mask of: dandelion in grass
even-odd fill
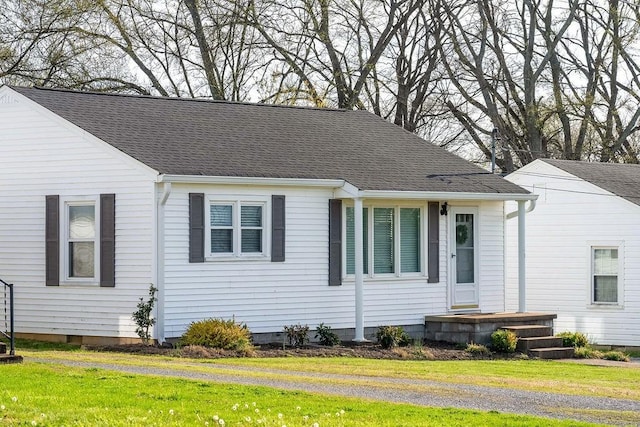
[[[223,419],[219,419],[218,422],[218,423],[220,426],[224,426],[225,425],[225,421]]]
[[[174,414],[174,410],[172,409],[169,410],[169,415],[173,416]]]
[[[241,406],[237,403],[233,405],[232,408],[233,411],[237,411],[238,407]]]
[[[259,413],[260,411],[257,407],[255,410],[255,413]]]
[[[3,411],[6,409],[5,405],[0,405],[0,410],[4,410]]]
[[[244,406],[245,409],[248,409],[249,407],[249,405],[245,403]]]
[[[300,411],[301,409],[300,405],[299,407],[298,405],[296,408],[297,411]]]
[[[257,403],[256,405],[256,402],[252,402],[252,406],[256,407]]]
[[[17,396],[13,396],[12,399],[13,402],[17,402],[18,398]]]
[[[306,422],[308,421],[309,417],[306,415],[303,416],[303,421]]]
[[[249,416],[245,417],[245,421],[249,423],[250,423],[252,419],[250,418],[252,417]]]
[[[217,414],[213,416],[212,419],[217,422],[219,421],[219,417]]]
[[[282,413],[278,413],[277,415],[278,419],[282,419],[283,418],[283,414]]]
[[[37,424],[38,423],[34,420],[32,420],[31,423],[32,426],[36,426]]]
[[[319,423],[316,422],[312,424],[312,427],[319,427]]]
[[[204,422],[205,427],[209,426],[209,422],[207,421]]]

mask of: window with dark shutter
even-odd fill
[[[342,283],[342,243],[341,239],[342,235],[342,201],[338,199],[330,199],[329,202],[329,286],[340,286]]]
[[[100,199],[100,287],[115,287],[115,198],[115,194],[101,194]]]
[[[204,218],[204,193],[189,193],[189,262],[194,263],[205,262],[204,252],[205,229]]]
[[[46,196],[45,221],[45,254],[46,286],[58,286],[60,278],[60,240],[59,199],[59,195],[50,195]]]
[[[272,241],[271,258],[272,262],[285,262],[285,195],[272,195],[272,230],[271,237]]]
[[[435,283],[439,282],[439,208],[440,210],[439,202],[429,202],[428,205],[428,283]]]

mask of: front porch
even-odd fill
[[[498,329],[508,326],[526,326],[536,325],[548,327],[553,331],[553,321],[557,316],[556,314],[520,312],[516,313],[478,313],[425,316],[425,339],[435,341],[442,341],[463,344],[474,343],[488,345],[491,341],[491,334]]]

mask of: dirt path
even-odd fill
[[[436,407],[450,407],[531,415],[562,419],[569,419],[614,425],[640,425],[640,402],[631,400],[537,392],[481,386],[453,384],[440,382],[391,378],[308,373],[269,369],[210,364],[191,364],[202,369],[210,368],[212,372],[195,372],[190,370],[133,366],[110,363],[101,363],[27,357],[25,363],[44,363],[86,368],[95,368],[136,374],[161,376],[247,385],[255,385],[290,390],[302,391]],[[276,375],[294,376],[293,380],[276,378]],[[246,371],[248,376],[238,375],[238,371]],[[322,382],[314,380],[322,378]]]

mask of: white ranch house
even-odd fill
[[[540,159],[509,175],[507,179],[531,191],[538,196],[536,207],[526,218],[526,270],[527,276],[526,309],[557,313],[556,332],[569,331],[584,332],[594,343],[610,346],[640,346],[640,165]],[[507,310],[518,307],[517,270],[517,223],[508,220]]]
[[[271,339],[288,324],[308,324],[312,329],[322,322],[341,332],[344,338],[362,340],[381,325],[403,325],[415,334],[423,334],[425,315],[504,312],[505,308],[505,201],[518,201],[522,218],[525,204],[537,196],[367,112],[75,92],[62,90],[2,86],[0,90],[0,278],[16,286],[16,331],[25,336],[87,343],[111,341],[131,342],[137,339],[131,315],[140,297],[146,297],[151,283],[159,289],[154,338],[162,342],[180,337],[191,321],[212,317],[232,318],[246,323],[258,339]]]

